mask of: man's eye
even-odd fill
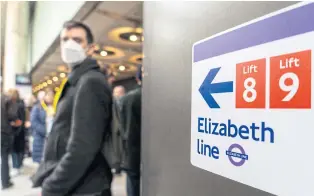
[[[82,39],[80,38],[73,38],[73,40],[79,44],[82,43]]]
[[[64,37],[63,39],[62,37],[62,41],[65,42],[69,39],[68,37]]]

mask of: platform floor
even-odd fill
[[[30,177],[36,170],[36,166],[32,161],[32,160],[28,158],[24,160],[24,167],[22,170],[22,174],[18,176],[14,177],[12,177],[12,181],[15,185],[11,188],[6,190],[1,190],[0,195],[3,196],[39,196],[40,194],[40,190],[39,188],[35,189],[31,188],[31,184]],[[126,178],[124,174],[121,174],[123,175],[114,178],[112,190],[113,196],[126,196],[125,178]]]

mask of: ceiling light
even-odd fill
[[[55,91],[59,91],[60,90],[59,87],[55,87]]]
[[[53,77],[53,81],[56,81],[54,82],[58,81],[58,77],[54,76],[56,77]]]
[[[52,80],[48,80],[47,82],[48,84],[52,84]]]
[[[47,85],[47,82],[44,82],[43,85],[45,87],[47,87],[48,83]]]
[[[102,56],[107,56],[108,53],[105,51],[101,51],[100,54]]]
[[[126,67],[122,65],[120,65],[119,68],[120,71],[125,71]]]
[[[135,29],[135,32],[140,33],[144,32],[143,31],[143,28],[139,27]]]
[[[64,73],[60,73],[60,77],[62,78],[66,77],[66,74]]]
[[[129,38],[130,41],[134,42],[138,40],[138,37],[137,36],[133,34],[133,36],[132,34]]]

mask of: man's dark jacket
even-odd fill
[[[26,114],[25,109],[25,105],[23,100],[17,100],[16,102],[12,102],[10,105],[9,110],[9,114],[10,112],[11,116],[16,116],[17,118],[18,119],[22,121],[22,125],[17,127],[12,127],[12,130],[14,134],[13,145],[12,151],[18,153],[23,153],[24,155],[25,149],[25,125],[24,127]]]
[[[110,169],[107,162],[101,152],[103,144],[104,135],[109,133],[112,110],[112,101],[111,92],[104,75],[100,71],[96,61],[87,58],[85,61],[73,69],[63,90],[58,103],[57,110],[54,121],[45,149],[44,159],[37,172],[32,179],[35,187],[42,186],[42,196],[90,195],[99,193],[103,190],[110,188],[112,177]]]
[[[123,145],[122,156],[122,161],[121,166],[123,169],[130,170],[137,172],[140,172],[141,154],[141,87],[131,91],[126,95],[122,99],[122,107],[120,117],[121,115],[121,125]]]
[[[10,125],[10,121],[12,121],[16,119],[16,114],[14,118],[11,113],[11,115],[10,116],[9,109],[10,105],[9,98],[6,96],[2,94],[1,97],[1,135],[12,136],[13,134],[12,129]]]
[[[12,128],[10,124],[10,121],[13,121],[17,119],[17,114],[15,113],[10,113],[9,110],[11,102],[10,101],[8,97],[3,94],[1,96],[1,146],[2,150],[7,149],[11,150],[12,148],[12,142],[14,133]]]

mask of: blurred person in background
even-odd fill
[[[36,173],[32,178],[34,187],[42,186],[42,196],[86,195],[91,196],[111,196],[111,188],[112,174],[108,163],[101,151],[105,135],[110,132],[111,119],[112,115],[112,94],[104,75],[100,70],[95,60],[91,58],[95,50],[95,46],[93,43],[93,36],[89,27],[79,22],[71,21],[65,23],[60,36],[61,54],[62,59],[69,67],[71,71],[67,80],[59,91],[60,95],[52,128],[45,147],[44,158]]]
[[[32,154],[33,162],[37,163],[41,163],[43,157],[44,147],[47,135],[48,135],[47,123],[47,119],[50,119],[53,114],[53,100],[54,94],[52,90],[47,90],[44,97],[43,96],[43,100],[38,103],[34,106],[32,111],[31,114],[31,127],[34,141],[33,142]]]
[[[109,85],[112,86],[115,81],[115,77],[112,73],[107,75],[107,80]]]
[[[120,114],[121,112],[121,99],[125,94],[125,88],[122,86],[116,86],[113,90],[113,98],[112,116],[113,114],[112,121],[112,132],[113,148],[114,152],[113,153],[113,171],[116,175],[121,173],[121,151],[122,147],[121,130]]]
[[[11,102],[9,109],[9,113],[17,117],[17,120],[10,123],[12,130],[13,128],[14,136],[13,141],[12,158],[13,169],[14,168],[12,175],[14,175],[12,176],[19,175],[21,171],[21,167],[23,166],[23,162],[25,150],[25,126],[24,128],[25,122],[25,108],[24,101],[20,99],[18,90],[14,89],[10,89],[8,92],[8,95]]]
[[[120,108],[121,105],[121,99],[125,94],[125,88],[122,86],[116,86],[115,88],[114,86],[113,93],[113,97],[115,101]]]
[[[10,107],[11,102],[9,98],[1,92],[1,145],[1,177],[2,189],[6,189],[11,187],[13,184],[10,179],[9,157],[10,152],[11,154],[13,139],[14,135],[13,130],[10,124],[11,122],[15,122],[17,124],[21,124],[21,121],[18,121],[16,114],[17,113],[10,113],[9,109],[11,106]]]
[[[31,127],[30,119],[31,111],[33,106],[36,101],[36,99],[33,95],[29,95],[25,98],[24,103],[25,101],[25,111],[26,115],[25,124],[25,152],[26,156],[31,157],[31,149],[30,145]]]
[[[122,159],[121,168],[125,170],[127,174],[127,192],[128,196],[140,196],[140,179],[141,149],[141,95],[142,73],[142,66],[139,65],[136,79],[139,85],[139,87],[129,92],[123,97],[121,101],[122,105],[120,119],[121,119],[122,141],[123,150],[122,151]]]
[[[45,91],[42,90],[38,92],[37,97],[37,101],[36,99],[35,104],[39,103],[44,100],[45,94],[46,94]]]
[[[54,114],[55,116],[55,109],[53,105],[54,97],[55,95],[53,90],[52,89],[48,89],[46,92],[46,93],[43,104],[44,105],[46,113],[46,137],[47,139],[49,135],[53,124]],[[46,103],[46,107],[44,104],[44,103]]]

